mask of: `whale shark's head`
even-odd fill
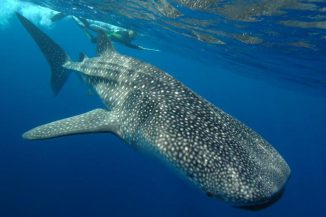
[[[221,161],[223,168],[219,170],[217,181],[219,184],[214,187],[211,192],[207,193],[209,196],[221,199],[226,201],[237,207],[245,209],[254,210],[265,208],[277,201],[282,196],[285,185],[290,175],[290,169],[287,163],[275,149],[266,141],[256,134],[252,134],[247,139],[245,135],[240,145],[231,152],[222,152]]]

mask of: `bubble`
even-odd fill
[[[10,20],[14,18],[15,12],[18,12],[33,22],[39,25],[50,27],[52,24],[51,18],[54,14],[58,13],[56,11],[36,5],[31,3],[23,2],[19,0],[1,0],[3,1],[0,12],[0,29],[4,29],[8,27],[10,23]]]

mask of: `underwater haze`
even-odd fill
[[[243,217],[252,216],[275,217],[286,216],[304,217],[308,216],[325,217],[326,174],[326,2],[321,0],[253,0],[247,1],[189,0],[133,0],[111,1],[81,0],[2,0],[0,4],[0,53],[1,67],[0,92],[1,96],[0,133],[0,217],[84,217],[88,216],[137,217],[178,217],[182,216],[193,217]],[[77,135],[37,141],[23,140],[22,134],[35,126],[86,112],[104,106],[99,97],[77,76],[71,75],[61,92],[55,97],[50,88],[50,68],[42,53],[15,16],[15,12],[19,12],[38,26],[66,50],[73,60],[78,60],[81,51],[90,57],[96,56],[96,47],[70,16],[54,23],[50,19],[59,12],[98,21],[133,30],[138,33],[133,43],[149,49],[145,50],[135,49],[113,41],[113,46],[121,53],[151,64],[163,70],[215,105],[247,125],[265,138],[282,156],[291,167],[291,174],[281,198],[269,207],[256,211],[241,209],[219,200],[211,198],[159,160],[141,152],[109,133]]]

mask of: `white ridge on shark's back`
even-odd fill
[[[287,164],[275,149],[259,135],[240,122],[216,107],[164,72],[155,67],[130,57],[124,56],[114,51],[109,40],[103,34],[99,34],[97,42],[98,57],[89,58],[83,55],[79,62],[72,62],[62,48],[23,16],[17,14],[18,18],[34,39],[47,59],[52,69],[52,77],[51,84],[55,95],[59,92],[70,72],[78,73],[96,92],[106,105],[107,109],[96,109],[90,112],[39,126],[25,133],[23,137],[27,139],[43,139],[81,133],[110,132],[115,134],[128,143],[140,149],[149,150],[176,168],[209,196],[221,199],[237,206],[252,207],[262,207],[274,201],[281,193],[290,174],[290,170]]]

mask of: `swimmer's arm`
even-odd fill
[[[129,43],[125,43],[125,45],[131,48],[135,49],[144,50],[143,47],[133,44]]]

